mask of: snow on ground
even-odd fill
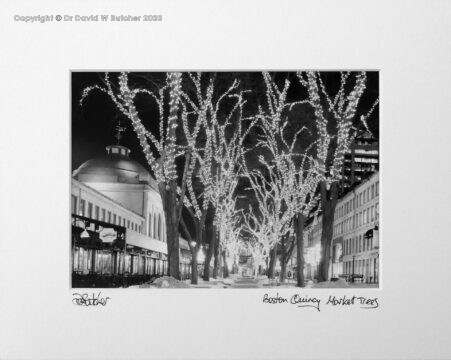
[[[185,280],[184,279],[184,283],[189,286],[187,287],[194,288],[216,288],[221,289],[229,287],[233,282],[232,280],[225,279],[219,278],[215,279],[211,278],[210,281],[205,281],[201,278],[198,279],[198,284],[196,285],[191,284],[191,279]]]
[[[139,284],[139,288],[189,288],[190,286],[186,284],[182,281],[180,281],[172,277],[167,276],[163,276],[155,280],[151,283],[147,283],[140,285]]]

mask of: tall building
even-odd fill
[[[155,180],[145,168],[130,157],[130,149],[118,144],[106,147],[107,153],[103,156],[88,160],[73,172],[71,191],[72,195],[72,257],[73,287],[104,286],[120,286],[124,281],[128,284],[143,282],[153,276],[167,274],[167,245],[164,213],[162,204]],[[186,240],[180,238],[181,271],[184,276],[189,276],[191,258]]]
[[[340,185],[340,193],[345,194],[349,189],[358,184],[379,170],[379,144],[377,139],[368,131],[364,131],[357,136],[351,145],[349,152],[345,154],[342,175],[342,179]]]

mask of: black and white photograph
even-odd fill
[[[379,75],[377,71],[210,72],[72,72],[72,110],[71,249],[72,287],[219,288],[305,287],[318,288],[378,287],[380,282],[379,189]]]

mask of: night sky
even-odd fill
[[[147,164],[142,153],[137,139],[127,119],[116,108],[109,96],[99,91],[94,91],[84,100],[82,107],[79,102],[84,88],[95,84],[103,86],[104,73],[84,72],[72,72],[72,171],[84,162],[94,157],[105,154],[105,146],[117,143],[115,136],[118,119],[126,129],[122,135],[121,144],[128,147],[132,150],[131,157],[147,167]],[[215,74],[215,81],[218,91],[228,88],[235,78],[239,79],[243,89],[253,91],[246,95],[247,104],[245,109],[248,115],[255,111],[258,104],[265,104],[265,88],[261,72],[224,72]],[[139,95],[136,100],[139,115],[149,130],[157,130],[158,114],[155,104],[145,95]],[[366,113],[379,95],[379,72],[368,72],[367,88],[360,101],[358,114]],[[287,77],[292,81],[288,95],[288,102],[307,98],[307,91],[298,83],[295,72],[271,73],[277,83],[282,84]],[[157,89],[164,83],[165,73],[133,73],[129,74],[129,81],[151,90]],[[306,105],[293,108],[292,115],[296,120],[290,122],[293,126],[293,133],[302,125],[312,126],[313,114],[310,106]],[[322,72],[322,78],[330,95],[334,96],[340,85],[340,72]],[[378,105],[368,121],[369,128],[377,138],[379,134],[379,107]],[[252,147],[256,135],[251,133],[247,140],[246,145]],[[115,81],[118,74],[110,73],[111,78]],[[309,143],[311,139],[305,139],[305,144]],[[182,85],[189,85],[186,81]],[[248,159],[252,163],[254,159]]]

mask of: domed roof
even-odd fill
[[[131,183],[146,183],[153,186],[156,186],[155,181],[147,170],[139,163],[129,158],[130,149],[119,145],[106,146],[107,151],[107,155],[96,157],[85,162],[77,169],[73,173],[73,177],[82,182],[108,182]]]

